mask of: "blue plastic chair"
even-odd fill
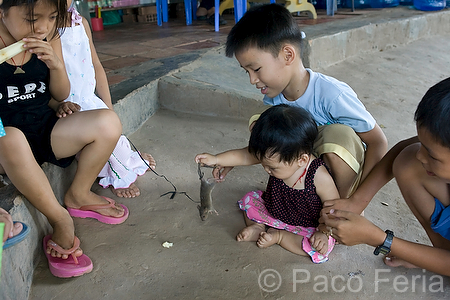
[[[156,0],[157,20],[158,27],[163,25],[161,24],[168,21],[168,0]],[[192,19],[196,19],[197,4],[197,0],[184,0],[185,7],[186,21],[186,25],[192,25]],[[237,23],[247,10],[247,0],[233,0],[234,2],[235,22]],[[219,20],[220,0],[215,0],[215,31],[218,32],[219,30]],[[277,0],[270,0],[270,3],[275,3]]]
[[[157,25],[161,27],[163,22],[168,22],[168,0],[156,0],[157,20]],[[186,21],[186,25],[192,25],[194,1],[196,5],[196,2],[197,1],[189,0],[184,0],[185,7]],[[195,7],[195,12],[196,10],[196,6]]]

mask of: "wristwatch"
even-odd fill
[[[379,253],[386,255],[391,251],[391,245],[393,240],[394,234],[391,230],[386,230],[385,232],[387,235],[385,239],[383,244],[376,247],[373,253],[375,254],[373,255],[379,255]]]

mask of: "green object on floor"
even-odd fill
[[[4,223],[0,223],[0,241],[3,241],[4,227],[5,224]],[[0,279],[1,277],[1,269],[2,255],[3,247],[0,247]]]
[[[103,24],[104,25],[109,25],[118,24],[122,22],[121,16],[120,15],[118,11],[104,11],[106,12],[102,12]]]

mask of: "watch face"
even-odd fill
[[[379,252],[384,255],[386,255],[390,252],[390,248],[389,248],[382,246]]]
[[[387,234],[386,238],[383,244],[376,247],[373,253],[376,255],[379,255],[379,253],[386,255],[390,252],[390,249],[392,242],[394,236],[392,231],[388,230],[386,230],[386,234]]]

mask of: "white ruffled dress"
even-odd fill
[[[66,69],[71,85],[70,96],[64,101],[68,101],[79,104],[82,111],[97,109],[109,109],[106,105],[100,98],[95,95],[96,79],[91,54],[89,40],[84,28],[81,17],[75,9],[68,10],[72,13],[72,26],[65,29],[61,37],[62,50]],[[99,183],[105,188],[111,185],[115,188],[128,188],[132,183],[136,181],[138,175],[142,175],[147,171],[148,167],[141,158],[138,152],[133,151],[126,137],[122,135],[117,144],[108,161],[99,174],[100,179]]]

